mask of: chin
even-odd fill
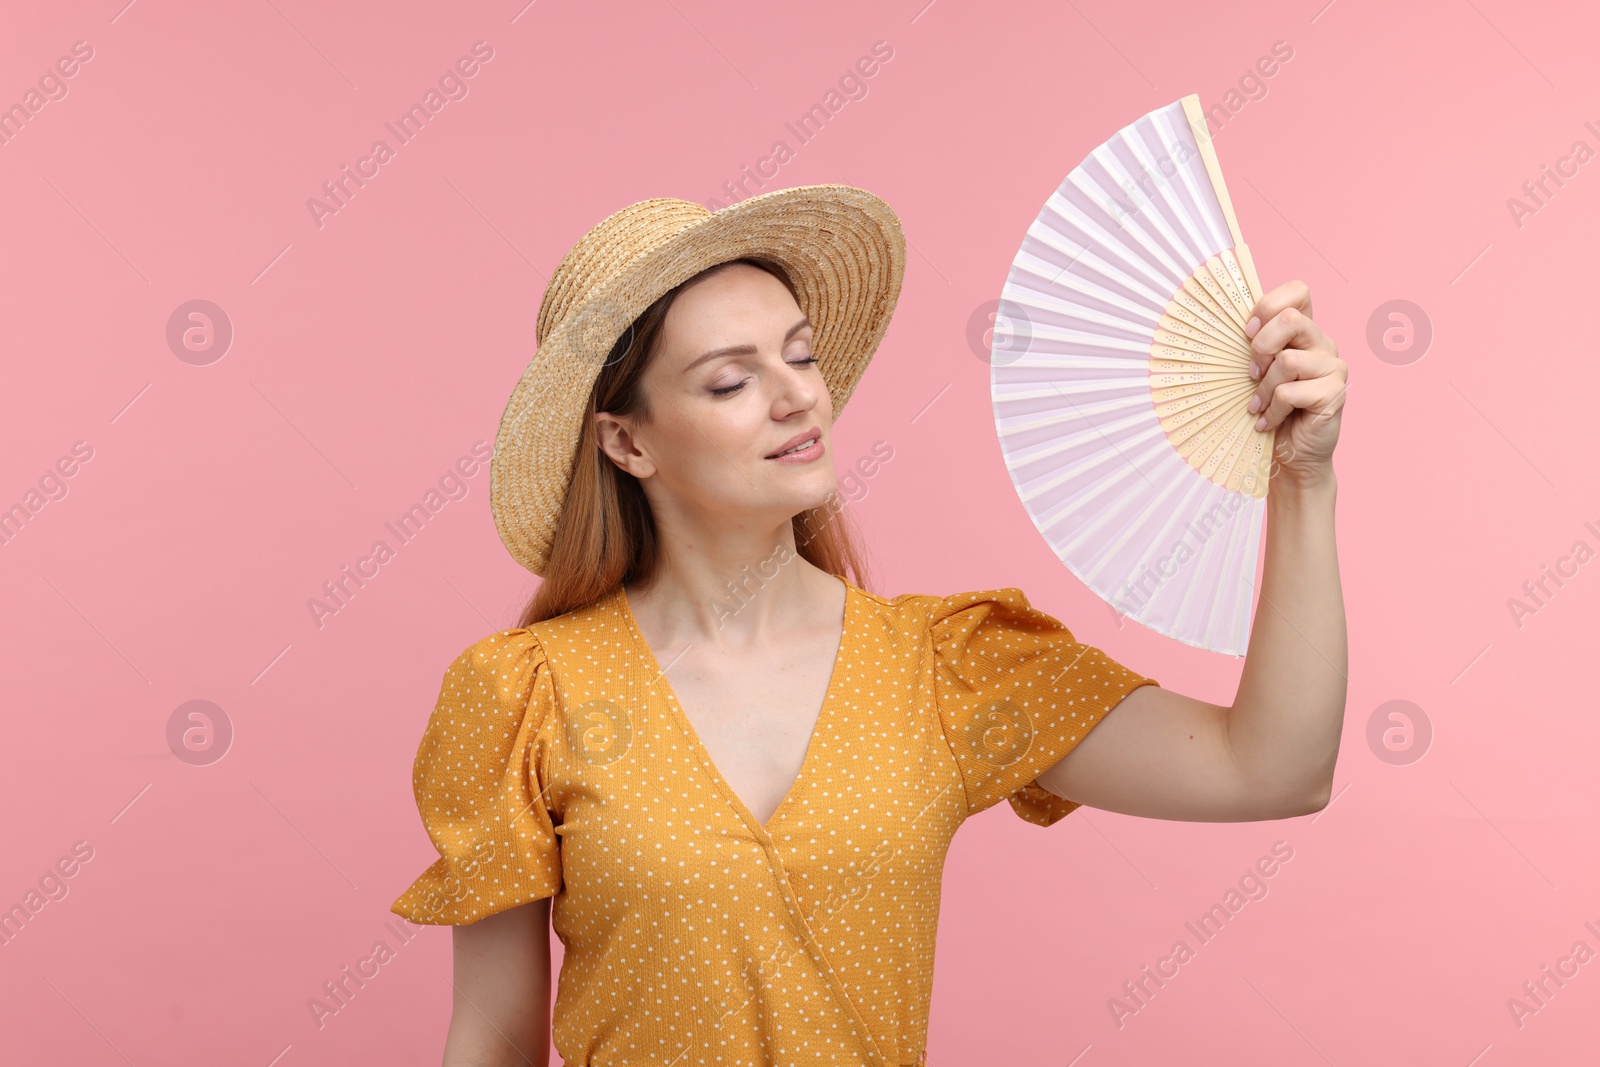
[[[817,477],[804,479],[804,483],[790,486],[789,491],[782,494],[780,507],[793,515],[809,510],[826,506],[837,507],[842,500],[836,480],[830,468],[818,472]]]
[[[832,470],[817,473],[825,477],[819,477],[814,490],[804,494],[798,503],[799,510],[806,510],[829,505],[829,499],[838,496],[838,478],[834,477]]]

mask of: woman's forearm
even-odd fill
[[[1264,574],[1242,676],[1228,719],[1228,738],[1242,774],[1261,789],[1263,797],[1279,798],[1291,810],[1316,810],[1327,804],[1341,735],[1348,682],[1347,633],[1335,542],[1336,480],[1329,465],[1325,477],[1306,484],[1287,478],[1274,478],[1267,499],[1267,529]]]

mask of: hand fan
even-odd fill
[[[1097,594],[1129,618],[1190,645],[1240,656],[1247,647],[1274,432],[1255,430],[1246,323],[1262,290],[1236,220],[1197,97],[1192,95],[1140,117],[1090,153],[1042,206],[1010,268],[996,314],[991,349],[991,394],[999,442],[1015,488],[1037,528],[1062,561]]]

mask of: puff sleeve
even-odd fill
[[[1048,827],[1081,805],[1048,792],[1033,780],[1067,754],[1133,688],[1159,682],[1126,669],[1097,648],[1078,642],[1063,623],[1031,606],[1019,588],[967,592],[939,599],[933,606],[930,625],[936,673],[935,691],[939,723],[958,765],[965,790],[969,817],[1006,799],[1025,821]]]
[[[545,785],[541,784],[540,754],[547,751],[555,692],[542,648],[528,629],[513,629],[486,637],[465,650],[449,667],[413,764],[413,792],[426,830],[440,856],[391,906],[391,911],[419,924],[466,925],[506,909],[555,894],[562,884],[558,836],[546,806]]]

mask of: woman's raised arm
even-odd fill
[[[1336,483],[1331,462],[1349,375],[1333,341],[1312,322],[1310,292],[1302,281],[1279,286],[1257,303],[1251,324],[1253,375],[1258,381],[1255,404],[1265,428],[1277,430],[1271,487],[1267,499],[1267,537],[1263,581],[1240,684],[1232,706],[1217,705],[1154,686],[1135,688],[1071,751],[1036,780],[1045,790],[1084,805],[1146,817],[1198,821],[1248,821],[1288,817],[1317,811],[1328,802],[1342,728],[1347,688],[1347,633],[1335,544]]]

